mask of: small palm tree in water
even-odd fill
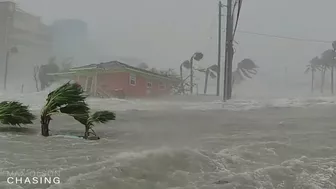
[[[46,137],[49,136],[49,124],[52,119],[52,115],[59,114],[66,114],[71,116],[75,118],[76,120],[84,118],[88,115],[89,111],[88,105],[85,101],[86,97],[82,88],[78,83],[72,83],[68,82],[48,94],[45,105],[42,110],[41,115],[41,134]]]
[[[74,118],[79,121],[79,122],[85,126],[84,138],[87,139],[89,138],[91,134],[97,137],[96,133],[93,128],[95,123],[106,123],[112,120],[115,120],[116,116],[114,112],[108,111],[99,111],[92,114],[91,115],[87,114],[84,116],[78,116],[80,117],[75,116]],[[98,138],[99,140],[99,137]]]
[[[36,117],[29,111],[29,107],[22,104],[22,103],[15,101],[4,101],[0,103],[0,122],[3,124],[19,126],[28,124],[32,124]]]

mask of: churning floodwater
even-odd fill
[[[117,120],[104,125],[97,125],[96,132],[103,138],[98,141],[87,141],[71,136],[82,135],[83,127],[67,116],[57,116],[52,120],[51,129],[53,136],[46,138],[40,136],[38,120],[24,133],[13,130],[2,129],[0,133],[0,158],[1,172],[22,170],[60,170],[61,185],[22,185],[8,184],[4,174],[0,175],[0,189],[36,189],[40,188],[59,189],[200,189],[329,189],[336,188],[336,98],[327,97],[260,99],[237,99],[223,104],[217,99],[199,98],[184,100],[128,100],[106,99],[89,99],[92,108],[117,111]],[[45,94],[37,93],[23,95],[9,96],[3,95],[0,99],[17,99],[28,104],[38,114],[44,100]]]

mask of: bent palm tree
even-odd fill
[[[333,62],[335,61],[334,58],[335,53],[334,50],[329,49],[329,50],[324,51],[321,56],[321,61],[320,63],[322,67],[322,74],[321,89],[321,93],[323,93],[324,86],[325,80],[325,74],[328,69],[332,70],[331,71],[331,89],[333,89],[333,68],[335,63]]]
[[[314,90],[314,87],[315,73],[318,69],[319,70],[321,71],[320,65],[321,61],[319,58],[320,57],[314,57],[306,67],[307,67],[305,71],[305,73],[311,72],[312,76],[311,85],[311,91],[313,94]]]
[[[232,81],[233,83],[231,84],[238,84],[244,80],[245,80],[245,77],[252,79],[252,75],[256,75],[257,73],[257,68],[260,68],[250,59],[245,59],[238,63],[236,71],[233,72],[233,77]]]
[[[183,77],[183,68],[190,69],[191,67],[190,61],[188,60],[184,61],[180,66],[180,79],[181,81],[180,86],[180,90],[184,95],[185,91],[185,79]]]
[[[92,134],[95,136],[97,136],[94,130],[93,129],[94,124],[97,123],[106,123],[112,120],[115,120],[116,117],[114,112],[106,111],[99,111],[89,116],[83,117],[85,118],[80,120],[80,121],[85,127],[84,138],[87,140],[91,133]]]
[[[195,69],[198,71],[205,73],[205,78],[204,93],[205,94],[207,93],[208,81],[209,74],[212,79],[213,79],[217,77],[218,69],[218,65],[212,65],[205,69]]]
[[[43,108],[41,114],[41,134],[44,136],[49,136],[49,124],[52,119],[51,118],[52,115],[62,113],[67,114],[73,117],[77,120],[88,115],[89,109],[88,105],[85,101],[86,97],[82,88],[78,83],[72,83],[68,82],[58,88],[50,93],[47,98],[47,102]]]
[[[0,122],[3,124],[11,125],[15,125],[20,126],[21,124],[25,125],[34,123],[32,121],[36,119],[36,117],[29,111],[29,107],[22,104],[22,103],[15,101],[4,101],[0,103]]]
[[[202,52],[195,52],[191,58],[190,61],[190,93],[193,94],[193,87],[194,85],[193,81],[194,77],[194,69],[193,62],[194,60],[198,61],[202,60],[204,56]]]

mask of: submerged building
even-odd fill
[[[16,47],[17,49],[17,53],[11,54],[8,59],[8,68],[7,73],[8,88],[15,89],[21,88],[21,85],[30,86],[34,85],[33,70],[35,65],[39,65],[46,64],[52,53],[52,33],[49,26],[42,23],[41,18],[26,12],[18,8],[14,2],[9,1],[0,2],[0,82],[3,83],[4,77],[6,71],[5,67],[6,63],[6,54],[11,48]],[[32,87],[25,87],[26,91]],[[2,89],[1,84],[0,89]]]
[[[59,73],[53,73],[48,75],[55,77],[55,79],[68,79],[73,80],[80,84],[87,93],[93,96],[104,97],[136,98],[147,97],[157,97],[171,94],[174,87],[180,83],[180,79],[177,77],[158,73],[135,67],[116,61],[109,62],[97,64],[92,64],[84,66],[72,68],[67,72]]]

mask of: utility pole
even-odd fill
[[[226,40],[225,59],[224,78],[224,88],[223,101],[225,101],[229,99],[231,99],[232,89],[232,70],[233,50],[233,24],[232,5],[232,0],[227,0],[227,14],[226,33]]]
[[[220,79],[221,73],[220,75],[221,69],[221,45],[222,27],[222,8],[223,6],[221,1],[219,1],[219,9],[218,31],[218,59],[217,68],[218,66],[217,75],[217,96],[221,95],[220,94]]]
[[[233,29],[234,25],[233,24],[232,5],[232,0],[228,0],[227,9],[227,15],[228,29],[227,27],[228,38],[227,42],[228,48],[228,68],[227,66],[228,72],[227,76],[228,74],[227,84],[228,88],[227,93],[228,91],[227,98],[227,99],[231,99],[232,93],[232,72],[233,54]]]

